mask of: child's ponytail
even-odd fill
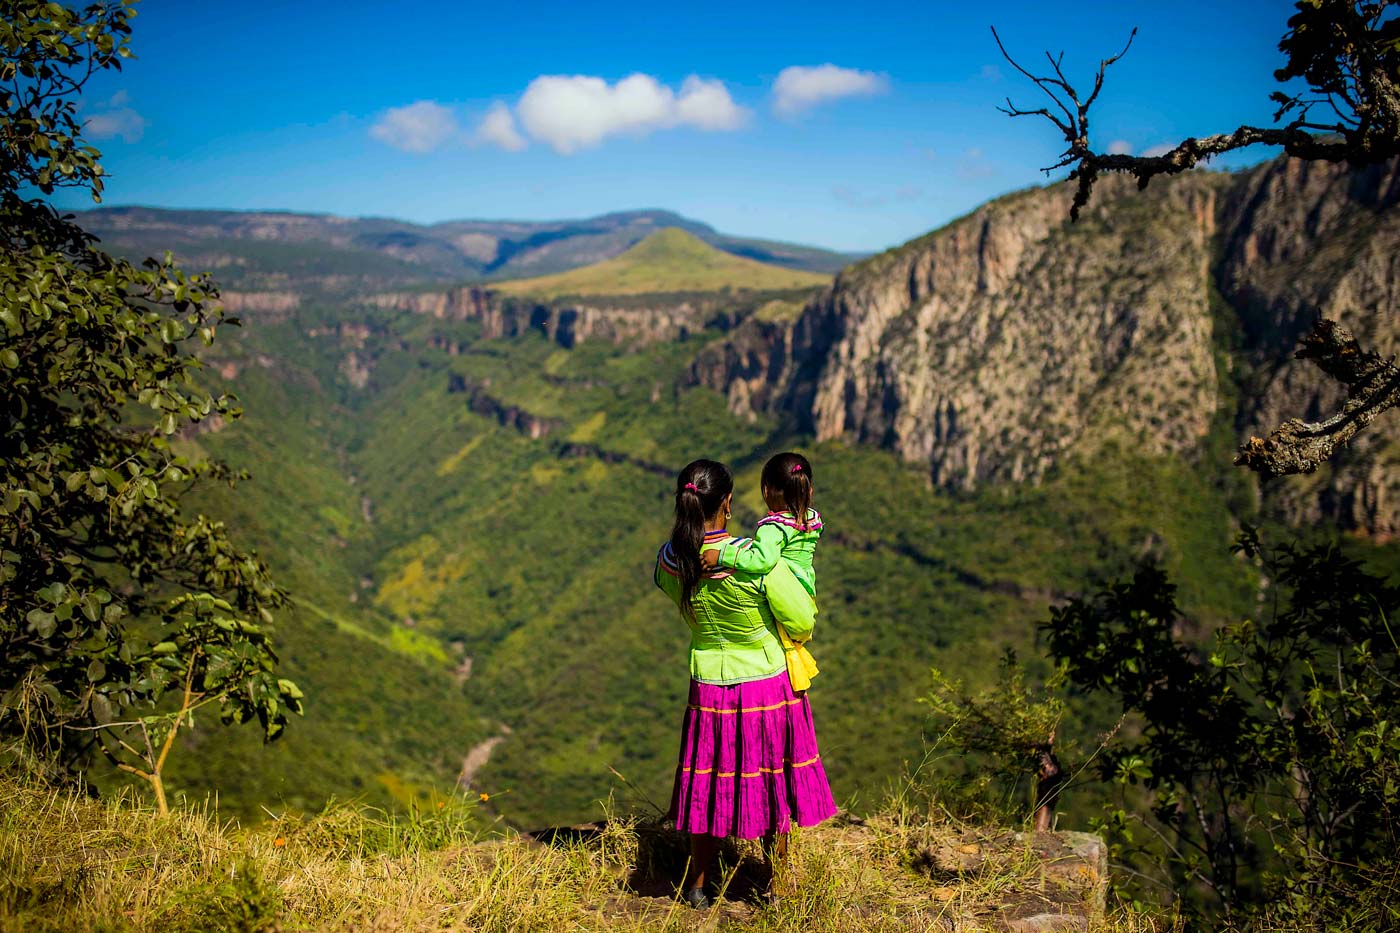
[[[724,464],[702,459],[687,465],[678,477],[675,498],[675,518],[670,540],[671,551],[681,582],[681,610],[689,619],[694,620],[692,600],[698,588],[702,573],[700,553],[704,540],[706,520],[716,515],[733,488],[732,474]]]
[[[808,530],[808,515],[813,499],[813,478],[811,465],[805,456],[795,452],[783,452],[767,460],[761,475],[761,482],[764,487],[778,492],[802,530]]]

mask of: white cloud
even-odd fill
[[[647,74],[633,74],[611,85],[597,76],[542,75],[531,81],[516,107],[516,114],[528,135],[566,155],[599,144],[605,137],[620,134],[644,135],[658,129],[687,125],[708,131],[734,130],[743,125],[748,113],[735,104],[723,82],[690,76],[682,84],[679,94]]]
[[[676,101],[676,111],[679,123],[690,125],[706,131],[729,131],[739,129],[747,121],[747,111],[735,104],[724,84],[718,80],[706,80],[691,74],[682,84],[680,94]]]
[[[99,139],[119,137],[128,144],[140,141],[149,122],[135,110],[129,107],[117,107],[119,108],[92,115],[85,121],[85,131],[94,138]],[[119,92],[118,97],[125,101],[124,92]]]
[[[1002,81],[1003,75],[999,67],[993,64],[988,64],[981,67],[979,74],[981,78],[990,81]]]
[[[1176,147],[1171,144],[1163,143],[1148,147],[1142,151],[1141,155],[1145,157],[1155,157],[1162,156]]]
[[[475,143],[494,145],[507,151],[520,151],[527,147],[528,143],[517,128],[515,120],[508,106],[501,102],[495,102],[478,125],[474,138]]]
[[[779,73],[773,85],[774,109],[779,116],[791,117],[824,102],[851,96],[866,96],[882,92],[888,87],[888,79],[873,72],[844,68],[828,63],[817,66],[790,66]]]
[[[451,110],[433,101],[423,100],[408,105],[387,110],[370,129],[370,136],[394,148],[407,152],[419,154],[430,153],[460,134],[460,128]]]
[[[1109,145],[1108,150],[1108,154],[1121,155],[1131,155],[1133,148],[1129,142],[1120,139],[1112,141]]]

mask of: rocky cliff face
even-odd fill
[[[1104,185],[1094,208],[1077,226],[1067,220],[1068,195],[1063,188],[1030,191],[991,203],[948,227],[845,271],[788,329],[745,324],[732,343],[696,364],[696,379],[728,392],[733,408],[783,406],[820,439],[843,437],[893,448],[909,460],[927,461],[934,483],[964,489],[988,482],[1037,480],[1068,450],[1107,433],[1125,433],[1137,443],[1162,454],[1193,447],[1208,430],[1218,399],[1206,276],[1220,179],[1204,175],[1139,196],[1122,184]],[[728,365],[715,358],[742,356]]]
[[[475,321],[481,324],[483,338],[517,337],[534,329],[566,349],[586,340],[603,341],[625,346],[679,340],[708,328],[727,329],[750,313],[761,299],[757,297],[730,299],[701,294],[689,297],[600,298],[592,302],[562,301],[544,302],[504,295],[486,288],[467,287],[440,292],[391,293],[374,296],[369,302],[377,307],[428,315],[442,319]]]
[[[1279,161],[1240,175],[1196,174],[1156,182],[1143,193],[1122,178],[1102,182],[1080,223],[1069,223],[1066,187],[1033,190],[998,200],[932,234],[847,269],[792,321],[747,320],[721,345],[704,352],[692,368],[692,379],[726,393],[734,412],[782,411],[819,439],[842,438],[889,447],[908,459],[927,463],[933,483],[964,490],[984,483],[1034,481],[1071,452],[1089,453],[1108,436],[1161,455],[1196,452],[1226,399],[1216,358],[1247,375],[1240,410],[1229,412],[1240,434],[1265,433],[1287,416],[1313,417],[1336,406],[1340,396],[1319,373],[1291,359],[1292,347],[1318,310],[1339,318],[1367,344],[1386,354],[1395,350],[1400,291],[1400,173],[1395,166],[1352,172],[1336,167]],[[1295,521],[1327,516],[1376,534],[1400,524],[1400,452],[1383,422],[1323,476],[1285,482],[1269,493]],[[1243,332],[1238,358],[1216,353],[1228,334]]]
[[[1388,356],[1400,349],[1400,183],[1400,163],[1347,172],[1333,166],[1281,160],[1239,178],[1221,212],[1222,232],[1217,277],[1219,291],[1237,314],[1243,336],[1243,362],[1248,372],[1238,420],[1242,436],[1264,435],[1290,416],[1315,420],[1339,409],[1344,399],[1344,389],[1321,374],[1312,364],[1292,358],[1293,347],[1318,314],[1338,320],[1355,334],[1363,346]],[[1269,491],[1294,521],[1333,519],[1348,527],[1390,537],[1400,525],[1400,435],[1391,416],[1383,416],[1314,477],[1278,483]]]

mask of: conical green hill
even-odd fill
[[[561,295],[625,295],[698,291],[714,291],[726,286],[738,289],[768,290],[808,287],[824,284],[830,278],[822,274],[784,268],[733,255],[713,247],[682,229],[668,227],[651,234],[618,256],[596,264],[553,275],[503,282],[491,287],[510,294],[527,294],[545,297]]]

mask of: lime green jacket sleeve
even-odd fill
[[[794,641],[805,641],[811,638],[814,629],[815,617],[817,610],[815,601],[793,574],[785,562],[779,561],[763,580],[764,592],[775,620],[782,625]]]
[[[759,526],[752,539],[733,539],[720,548],[717,561],[719,565],[751,573],[766,574],[780,562],[780,556],[786,541],[785,533],[780,525],[770,523]]]

